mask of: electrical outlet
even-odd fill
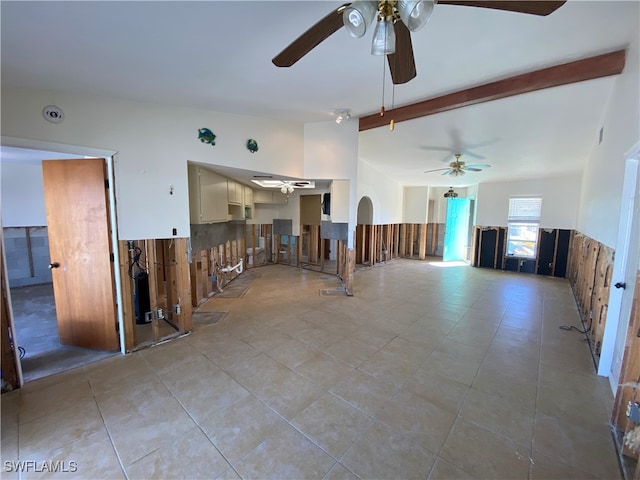
[[[629,401],[626,412],[627,417],[632,421],[636,423],[640,423],[640,402]]]

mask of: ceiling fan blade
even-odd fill
[[[396,40],[396,52],[387,56],[391,76],[394,84],[404,84],[416,77],[416,70],[411,38],[410,31],[402,21],[397,21],[394,25]]]
[[[454,174],[453,173],[456,171],[452,169],[446,169],[448,170],[444,172],[443,171],[442,176]]]
[[[489,168],[492,166],[488,164],[474,164],[472,165],[467,165],[464,167],[468,169],[473,168],[477,168],[481,169],[485,168]]]
[[[514,12],[543,16],[549,15],[566,3],[566,0],[552,0],[548,1],[544,0],[507,0],[505,1],[499,0],[439,0],[437,4],[442,4],[488,8]]]
[[[424,171],[424,173],[429,173],[441,171],[446,170],[452,170],[448,167],[444,168],[442,168],[430,170]]]
[[[469,171],[476,172],[480,172],[483,170],[480,168],[468,167],[464,167],[464,170]]]
[[[343,26],[342,12],[346,6],[351,5],[347,3],[327,15],[307,30],[275,57],[273,58],[272,63],[279,67],[289,67],[293,65],[305,55],[338,30]]]

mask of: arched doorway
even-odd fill
[[[370,240],[368,232],[373,224],[373,204],[370,198],[365,196],[360,199],[358,204],[357,215],[356,240],[356,264],[365,264],[370,262],[369,253],[369,242]]]

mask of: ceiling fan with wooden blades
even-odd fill
[[[463,161],[460,160],[462,154],[455,154],[456,160],[450,163],[448,167],[430,170],[425,171],[424,173],[429,173],[441,171],[443,172],[442,175],[461,176],[468,172],[479,172],[486,168],[490,168],[492,166],[488,164],[480,164],[468,165]]]
[[[567,0],[378,0],[357,0],[352,3],[346,3],[331,12],[311,27],[290,44],[271,61],[278,67],[290,67],[338,30],[344,26],[353,37],[361,37],[367,32],[375,19],[372,47],[372,55],[386,55],[394,85],[408,82],[416,76],[416,69],[410,33],[423,27],[430,18],[436,3],[443,5],[454,5],[494,9],[541,16],[549,15],[562,6]]]

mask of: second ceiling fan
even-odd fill
[[[433,11],[435,4],[467,6],[496,9],[520,13],[544,16],[551,14],[564,4],[566,0],[427,0],[358,0],[352,3],[347,3],[332,11],[302,34],[275,57],[271,60],[277,67],[290,67],[331,35],[344,26],[353,37],[361,37],[367,32],[374,19],[376,20],[373,36],[372,55],[387,55],[390,72],[394,84],[403,84],[417,76],[410,32],[419,30],[427,23]]]
[[[458,176],[462,176],[467,172],[479,172],[486,168],[490,168],[492,165],[484,164],[468,165],[463,161],[460,160],[462,154],[455,154],[456,160],[450,163],[448,167],[430,170],[425,171],[424,173],[429,173],[441,171],[443,172],[442,175]]]

